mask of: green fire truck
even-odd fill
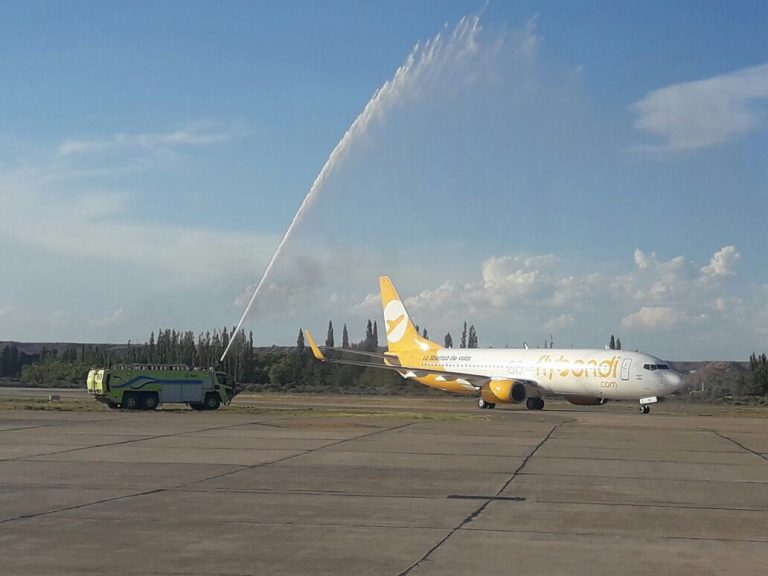
[[[162,403],[184,403],[196,410],[215,410],[222,404],[228,404],[239,391],[237,384],[229,374],[211,369],[197,369],[182,365],[154,365],[132,364],[90,370],[87,379],[87,388],[90,395],[112,408],[120,408],[134,410],[152,410]]]

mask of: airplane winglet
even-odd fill
[[[324,362],[327,360],[326,356],[322,353],[308,329],[305,329],[304,333],[314,356],[318,360]]]

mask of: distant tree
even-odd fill
[[[616,350],[622,350],[622,346],[620,338],[617,337],[616,342]]]
[[[453,341],[450,332],[449,332],[445,335],[444,340],[444,347],[447,348],[452,348],[453,346]]]
[[[152,363],[156,361],[156,348],[155,335],[153,330],[150,335],[149,346],[149,350],[148,363]]]
[[[616,343],[614,335],[612,334],[610,338],[609,345],[609,349],[614,350],[616,349]]]
[[[0,377],[6,376],[10,376],[10,346],[6,344],[0,352]]]
[[[221,356],[223,352],[221,337],[219,331],[215,329],[211,337],[211,342],[209,350],[210,358],[212,365],[216,365]]]
[[[460,348],[467,348],[467,324],[465,320],[463,327],[462,334],[461,332]]]
[[[768,394],[768,356],[764,353],[760,355],[752,353],[749,359],[750,365],[750,370],[752,381],[752,389],[755,394],[762,395]]]
[[[247,348],[247,352],[246,371],[243,380],[246,382],[254,382],[255,372],[255,362],[253,342],[253,334],[250,330],[249,333]]]
[[[180,354],[182,363],[186,365],[191,366],[195,364],[196,354],[195,337],[193,331],[187,331],[183,333],[180,344],[181,349]],[[246,352],[243,349],[243,354]]]
[[[426,328],[424,328],[422,332],[422,337],[426,339],[428,339],[428,332]]]
[[[25,364],[25,354],[20,353],[16,344],[6,345],[0,354],[0,375],[10,377],[17,377],[21,375],[22,364]]]
[[[374,321],[373,326],[373,346],[375,351],[378,348],[379,344],[378,330],[377,325],[377,321]]]
[[[467,348],[478,348],[478,339],[476,331],[474,325],[470,325],[469,334]]]
[[[326,347],[330,347],[330,348],[334,347],[334,333],[333,328],[332,321],[329,321],[328,330],[326,339],[325,343]]]
[[[348,348],[350,347],[347,327],[346,322],[343,326],[342,341],[342,347],[344,348]]]
[[[226,326],[225,326],[222,331],[221,335],[222,345],[222,353],[223,355],[223,350],[226,350],[229,345],[230,337],[229,333]],[[221,357],[220,355],[219,358]]]
[[[305,348],[305,342],[304,335],[302,329],[299,329],[297,340],[297,351],[299,356],[303,356]]]
[[[373,351],[376,345],[374,341],[373,328],[372,320],[368,319],[365,332],[365,338],[363,344],[363,349],[369,351]]]
[[[295,356],[285,355],[277,362],[272,365],[269,370],[269,380],[279,388],[284,389],[294,386],[298,380],[299,362]]]

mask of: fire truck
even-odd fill
[[[119,408],[131,410],[153,410],[163,403],[184,403],[196,410],[216,410],[222,404],[227,405],[240,390],[232,375],[212,369],[199,369],[181,365],[156,365],[132,364],[91,370],[87,378],[87,387],[89,394],[99,401],[114,409]]]

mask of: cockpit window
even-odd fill
[[[643,367],[646,370],[652,371],[659,370],[669,370],[670,368],[668,364],[644,364]]]

